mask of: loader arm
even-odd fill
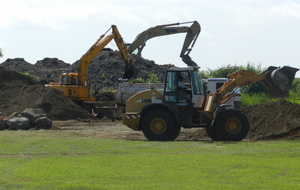
[[[187,60],[191,60],[189,56],[189,52],[190,53],[195,42],[201,30],[200,24],[196,21],[195,21],[190,22],[176,23],[161,25],[156,26],[148,29],[139,34],[131,44],[127,44],[129,53],[132,54],[137,50],[138,51],[134,54],[141,55],[142,51],[146,44],[146,41],[152,38],[160,36],[164,36],[169,35],[181,33],[187,33],[185,39],[180,55],[181,58],[184,58],[184,63],[186,59]],[[189,26],[177,26],[175,25],[190,24],[188,23],[192,23],[192,25],[188,27]],[[195,65],[189,65],[188,63],[188,66],[197,66]]]
[[[104,34],[100,36],[100,37],[91,47],[81,58],[79,61],[78,66],[78,84],[82,86],[88,86],[88,68],[91,62],[96,55],[100,52],[101,52],[106,45],[113,40],[114,40],[125,62],[125,73],[123,77],[127,79],[132,77],[133,75],[133,71],[134,67],[132,59],[128,56],[128,52],[126,48],[122,38],[116,26],[112,25],[110,29]],[[106,33],[111,29],[112,29],[112,33],[110,35],[106,35]]]
[[[206,105],[204,110],[213,113],[218,105],[225,104],[236,95],[233,91],[236,87],[241,87],[255,83],[260,82],[267,92],[272,97],[283,97],[287,96],[292,83],[296,73],[299,69],[294,68],[285,66],[281,68],[275,67],[269,67],[267,70],[257,74],[253,72],[245,70],[240,70],[228,75],[229,81],[224,83],[222,87],[221,87],[214,93],[208,96]]]

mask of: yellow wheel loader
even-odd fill
[[[153,89],[145,90],[134,95],[127,100],[126,105],[126,111],[122,121],[125,125],[134,130],[141,130],[149,141],[170,141],[176,139],[180,132],[181,127],[188,128],[200,127],[205,128],[208,135],[211,139],[221,141],[240,141],[245,138],[249,130],[249,123],[247,117],[240,111],[236,109],[231,105],[225,104],[235,96],[235,88],[242,87],[253,83],[260,82],[271,96],[276,97],[283,97],[287,95],[295,75],[298,69],[285,66],[281,68],[274,67],[270,67],[265,71],[259,74],[244,70],[238,71],[228,76],[229,80],[213,94],[207,96],[204,90],[198,66],[190,66],[183,68],[171,66],[166,71],[165,83],[163,92]],[[183,79],[184,87],[178,83]]]

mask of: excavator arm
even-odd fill
[[[218,105],[225,104],[236,95],[233,91],[236,87],[241,87],[255,83],[260,82],[270,96],[271,97],[275,97],[277,98],[282,97],[286,97],[291,86],[293,80],[295,76],[295,74],[299,69],[294,68],[286,66],[280,68],[271,66],[267,70],[260,73],[256,74],[250,71],[244,70],[237,71],[233,73],[228,75],[229,81],[223,84],[223,86],[218,89],[214,94],[208,96],[206,105],[205,110],[212,114]]]
[[[100,37],[91,47],[81,58],[79,61],[78,68],[78,84],[82,86],[87,86],[88,84],[87,76],[88,72],[88,67],[95,56],[100,52],[101,52],[106,45],[113,40],[114,40],[125,62],[125,73],[123,77],[124,79],[128,79],[134,76],[134,68],[133,61],[128,54],[128,52],[126,48],[122,38],[116,26],[112,25],[106,33],[100,36]],[[109,30],[112,29],[112,33],[110,35],[106,35]]]
[[[171,23],[173,24],[158,25],[154,27],[152,27],[146,30],[139,34],[131,44],[126,44],[128,49],[129,54],[133,54],[141,55],[141,53],[143,49],[146,45],[146,41],[150,39],[155,37],[175,34],[182,33],[187,33],[185,39],[180,55],[180,56],[185,63],[189,66],[197,66],[197,64],[193,62],[189,56],[189,52],[190,53],[195,42],[201,30],[200,24],[196,21],[191,21],[193,22]],[[176,26],[178,25],[189,24],[192,23],[192,25],[188,27],[189,26]]]
[[[112,25],[104,34],[100,36],[100,37],[90,48],[80,59],[78,65],[78,73],[64,73],[59,75],[59,82],[51,82],[45,86],[49,87],[54,88],[61,91],[65,96],[79,104],[85,101],[94,101],[97,99],[89,94],[90,90],[88,79],[88,68],[93,59],[98,55],[98,53],[102,51],[107,44],[113,40],[115,41],[119,49],[121,55],[125,62],[125,73],[122,79],[129,79],[137,73],[134,67],[133,62],[128,53],[122,38],[116,26]],[[113,33],[106,35],[111,29]]]

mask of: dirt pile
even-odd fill
[[[35,64],[30,64],[22,58],[17,58],[13,59],[8,59],[4,62],[0,64],[1,69],[0,74],[0,85],[1,89],[0,96],[0,112],[2,112],[3,116],[8,116],[15,112],[21,112],[27,108],[39,108],[43,110],[51,120],[64,120],[81,118],[85,119],[90,117],[90,115],[74,103],[62,95],[59,91],[49,88],[45,88],[43,85],[52,81],[56,81],[59,74],[64,73],[77,72],[78,66],[78,61],[72,64],[65,63],[65,62],[56,58],[45,58],[36,62]],[[125,64],[123,60],[116,56],[104,52],[97,55],[93,60],[89,67],[89,77],[91,90],[99,90],[103,88],[110,89],[116,89],[120,82],[119,78],[123,76]],[[153,61],[146,60],[138,56],[134,56],[135,67],[139,69],[140,71],[137,77],[148,79],[150,73],[156,73],[161,81],[163,81],[164,75],[163,66],[156,65]],[[100,100],[111,100],[111,94],[106,94],[106,96],[98,98]],[[34,77],[27,77],[19,73],[21,73],[32,76]]]
[[[282,99],[277,101],[263,104],[244,107],[240,109],[247,117],[250,125],[250,129],[248,134],[245,139],[246,141],[267,140],[294,139],[300,139],[300,105],[295,103],[290,102]],[[190,133],[186,133],[184,137],[183,133],[177,140],[201,140],[208,137],[204,129],[199,129],[194,132]]]
[[[289,102],[285,100],[279,100],[274,102],[246,107],[241,109],[247,116],[249,120],[250,126],[250,130],[246,139],[259,140],[275,139],[286,138],[291,139],[300,137],[300,105],[298,104]]]
[[[9,116],[15,112],[19,113],[23,111],[27,108],[37,108],[42,110],[47,116],[49,118],[53,120],[60,120],[77,119],[79,118],[84,119],[91,118],[90,114],[74,103],[65,97],[62,93],[57,90],[51,88],[47,88],[40,84],[34,78],[25,76],[17,72],[1,68],[0,71],[0,110],[3,116]]]
[[[78,68],[78,61],[72,64],[65,63],[65,62],[56,58],[45,58],[36,62],[35,64],[31,64],[26,61],[22,58],[16,58],[14,59],[8,59],[4,62],[0,64],[2,67],[18,72],[23,73],[27,73],[36,77],[40,79],[42,83],[46,84],[52,81],[57,81],[58,75],[64,73],[77,72]],[[120,81],[119,79],[123,76],[125,64],[123,60],[118,57],[114,55],[110,55],[106,53],[99,53],[93,60],[90,65],[88,69],[90,85],[92,90],[96,89],[97,90],[104,88],[107,89],[116,89]],[[135,67],[140,70],[140,71],[137,77],[141,78],[145,80],[149,78],[149,73],[154,73],[158,75],[159,80],[164,81],[164,69],[166,66],[157,65],[152,61],[146,60],[139,56],[133,56],[134,60]]]

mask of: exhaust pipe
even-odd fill
[[[286,66],[282,67],[283,68],[271,66],[266,70],[267,74],[265,79],[259,82],[261,83],[261,84],[269,94],[271,98],[279,98],[286,97],[288,96],[288,92],[290,89],[296,73],[299,69],[291,67]]]

